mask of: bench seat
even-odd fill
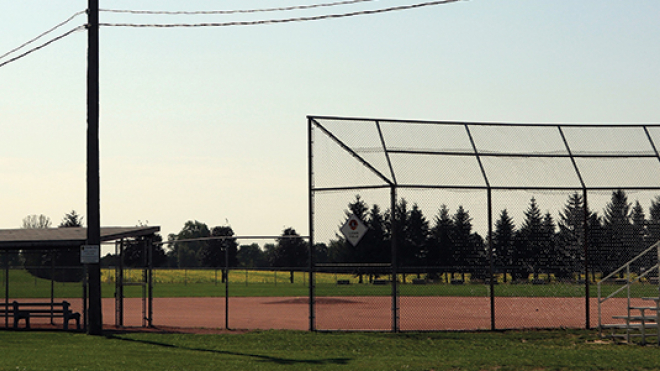
[[[80,331],[80,314],[70,310],[70,305],[67,301],[57,302],[22,302],[14,301],[11,303],[0,303],[0,316],[13,316],[13,328],[17,329],[21,320],[25,321],[25,328],[30,329],[30,318],[63,318],[63,330],[69,330],[69,321],[74,320],[76,323],[76,328]]]

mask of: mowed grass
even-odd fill
[[[294,282],[290,283],[290,273],[286,271],[265,271],[231,270],[229,277],[229,297],[250,297],[269,296],[296,297],[309,295],[309,275],[304,272],[294,272]],[[222,271],[209,269],[156,269],[153,273],[154,288],[153,293],[155,297],[224,297],[227,289],[221,279]],[[50,298],[52,288],[56,298],[74,298],[82,296],[82,283],[62,283],[36,278],[23,270],[10,270],[9,281],[9,298]],[[392,289],[390,285],[375,285],[368,282],[366,276],[363,283],[359,283],[358,277],[350,274],[316,273],[316,296],[391,296]],[[585,285],[566,283],[552,283],[541,285],[508,283],[495,285],[495,295],[501,297],[585,297]],[[490,295],[490,287],[484,284],[468,283],[457,285],[443,283],[416,285],[412,283],[413,275],[408,275],[405,284],[398,284],[400,296],[437,296],[486,297]],[[102,296],[108,298],[115,297],[115,270],[105,269],[102,272]],[[633,286],[631,294],[635,297],[657,296],[657,286],[639,283]],[[126,270],[125,275],[125,282],[139,282],[142,278],[142,270]],[[129,286],[124,288],[124,297],[141,297],[143,288],[138,286]],[[607,295],[622,285],[608,284],[603,286],[603,295]],[[591,285],[590,296],[597,297],[596,285]],[[0,279],[0,291],[4,291],[4,274]],[[349,281],[350,285],[337,285],[338,280]],[[625,297],[625,291],[617,296]]]
[[[258,370],[536,370],[652,370],[660,367],[657,347],[616,345],[598,340],[595,331],[557,330],[553,331],[520,331],[465,333],[320,333],[285,331],[267,331],[238,334],[207,335],[139,333],[99,336],[58,332],[34,332],[0,331],[0,370]]]

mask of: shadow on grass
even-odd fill
[[[310,360],[287,358],[276,357],[264,355],[246,353],[227,351],[189,347],[153,341],[124,338],[116,335],[106,335],[107,339],[136,343],[175,349],[191,351],[203,352],[221,355],[228,355],[255,358],[263,362],[271,362],[280,365],[291,365],[298,364],[321,365],[330,364],[341,365],[347,365],[351,358],[334,358]]]

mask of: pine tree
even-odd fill
[[[514,248],[516,230],[513,220],[509,215],[506,209],[501,211],[499,218],[496,222],[493,238],[493,246],[496,271],[501,271],[504,275],[504,282],[507,282],[507,276],[511,266],[513,266]]]
[[[410,212],[408,209],[408,201],[402,198],[401,201],[396,204],[394,213],[394,217],[396,221],[396,228],[392,228],[392,219],[390,210],[389,225],[390,235],[396,237],[397,257],[397,266],[402,266],[406,264],[411,260],[411,256],[415,255],[411,253],[410,232]]]
[[[366,262],[385,263],[390,262],[391,246],[387,232],[387,224],[385,218],[378,205],[373,205],[369,211],[367,225],[369,229],[363,238],[366,239],[368,248],[365,254]]]
[[[654,243],[660,241],[660,196],[656,196],[654,200],[652,200],[651,205],[649,210],[648,231],[648,237],[647,237],[649,246]]]
[[[472,219],[469,215],[469,212],[464,209],[462,205],[460,205],[453,217],[453,230],[451,235],[454,245],[453,260],[457,266],[461,267],[462,277],[464,281],[464,274],[466,270],[471,264],[471,262],[474,258],[475,249],[471,241]]]
[[[445,273],[447,267],[454,265],[453,257],[454,245],[451,236],[453,229],[453,223],[447,206],[443,204],[434,220],[434,226],[430,232],[430,238],[426,255],[427,265],[438,268],[429,272],[433,280],[439,275]]]
[[[366,238],[361,239],[357,245],[354,245],[345,239],[341,233],[337,233],[338,244],[331,244],[333,247],[333,254],[338,262],[365,262],[367,254],[370,249],[369,245],[370,239],[365,235]],[[348,209],[344,211],[344,217],[338,226],[338,231],[342,227],[351,216],[354,216],[367,225],[368,206],[360,195],[356,195],[355,199],[356,200],[348,204]]]
[[[541,212],[534,197],[531,198],[529,207],[524,213],[525,218],[518,234],[516,250],[516,257],[515,262],[518,267],[516,274],[516,279],[526,279],[530,273],[538,274],[537,269],[537,258],[543,247],[542,217]]]
[[[643,252],[645,248],[647,231],[645,214],[643,208],[637,199],[631,211],[631,242],[629,258],[633,258]],[[641,274],[641,269],[651,265],[647,256],[644,259],[636,261],[635,267]]]
[[[429,224],[427,220],[420,209],[417,204],[413,204],[410,214],[408,230],[409,246],[407,265],[414,266],[422,266],[426,259],[427,242],[429,238]]]
[[[546,273],[557,270],[557,260],[558,252],[556,240],[556,226],[552,216],[548,211],[543,217],[541,233],[542,238],[540,242],[541,248],[536,258],[537,270],[537,274],[540,267],[546,267]]]
[[[585,208],[583,198],[578,192],[569,195],[568,199],[563,211],[559,212],[559,219],[558,223],[559,231],[557,237],[557,265],[555,273],[559,278],[571,278],[573,274],[581,271],[582,269],[584,254],[584,240],[585,236],[584,219]],[[587,210],[588,218],[590,218],[591,212]]]
[[[608,264],[607,270],[610,271],[614,270],[626,263],[632,256],[631,252],[633,244],[633,232],[631,220],[631,205],[628,201],[626,193],[619,189],[612,193],[611,200],[607,205],[604,214],[604,224],[607,234],[607,242],[605,248],[610,258]]]

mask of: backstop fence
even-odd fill
[[[597,324],[593,284],[660,239],[660,157],[657,150],[660,139],[660,125],[609,125],[470,123],[327,117],[308,117],[309,139],[309,224],[311,249],[310,328],[317,330],[426,330],[593,327]],[[365,292],[351,284],[315,285],[315,273],[348,272],[375,286],[373,292]],[[638,284],[639,295],[658,295],[656,271]],[[657,256],[636,262],[636,275],[656,264]],[[324,305],[322,298],[343,297],[348,309],[342,310],[342,304]],[[378,301],[370,297],[379,291]]]
[[[279,252],[277,268],[237,267],[225,243],[211,244],[210,240],[233,240],[234,249],[257,236],[216,236],[199,239],[161,242],[174,249],[175,244],[203,242],[218,268],[154,269],[150,249],[143,251],[140,261],[130,266],[116,266],[103,271],[104,321],[105,325],[159,327],[381,331],[484,330],[530,328],[591,328],[598,325],[598,315],[611,316],[625,313],[628,297],[658,297],[657,253],[641,257],[599,285],[602,296],[616,291],[622,283],[634,282],[626,291],[598,308],[596,284],[660,239],[660,125],[598,125],[469,123],[309,117],[309,235],[257,237],[276,242],[270,247]],[[84,315],[84,271],[55,250],[2,250],[3,328],[12,328],[11,302],[71,303],[72,309]],[[61,326],[62,317],[43,318],[47,325]],[[115,247],[120,263],[126,246],[122,240]]]

